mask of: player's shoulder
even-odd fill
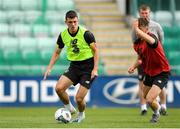
[[[91,33],[87,28],[83,26],[79,26],[79,31],[85,34],[83,35],[85,36],[90,34],[88,33]]]
[[[161,27],[161,26],[157,21],[151,20],[150,21],[150,25],[152,26],[156,26]]]
[[[81,25],[79,25],[80,30],[87,31],[89,30],[85,27],[86,26]]]
[[[67,34],[68,32],[68,28],[64,28],[60,33],[61,36],[63,36]]]

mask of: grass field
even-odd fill
[[[57,108],[53,107],[48,107],[44,108],[40,107],[34,108],[11,108],[3,107],[5,108],[0,108],[0,128],[179,128],[180,126],[180,109],[176,108],[169,108],[168,111],[168,116],[161,116],[159,123],[154,123],[156,124],[149,123],[149,119],[151,118],[151,113],[150,109],[147,116],[140,116],[139,113],[139,109],[137,108],[87,108],[86,113],[86,120],[79,124],[75,123],[67,124],[57,123],[54,119],[54,112],[55,112]]]

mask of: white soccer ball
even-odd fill
[[[69,123],[71,119],[71,114],[69,110],[65,108],[59,108],[55,113],[55,120],[59,121],[57,122]]]

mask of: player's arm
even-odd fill
[[[98,68],[99,54],[98,48],[96,43],[94,35],[89,31],[86,31],[84,35],[84,38],[87,43],[88,43],[94,54],[94,65],[91,75],[91,79],[95,77],[96,76],[98,76]]]
[[[151,36],[141,30],[140,30],[137,26],[135,30],[137,34],[137,35],[143,39],[150,44],[155,44],[156,42],[156,40]]]
[[[156,42],[156,40],[152,37],[146,33],[141,30],[138,26],[138,21],[135,21],[133,24],[133,28],[135,31],[138,37],[143,39],[150,44],[155,44]]]
[[[134,27],[132,27],[131,38],[133,43],[139,38],[136,33]],[[132,22],[134,23],[133,24],[138,21],[136,20]]]
[[[164,41],[164,32],[160,24],[158,22],[157,25],[157,29],[158,37],[161,43],[165,42]]]
[[[99,54],[98,49],[96,43],[94,43],[94,42],[90,44],[90,46],[94,53],[94,66],[92,71],[91,78],[95,78],[93,77],[98,76],[98,65],[99,57],[98,52]]]
[[[57,47],[54,52],[52,56],[49,64],[44,75],[44,79],[46,79],[46,78],[51,72],[53,66],[56,62],[59,57],[61,51],[62,50]]]
[[[49,65],[47,67],[46,71],[44,75],[44,79],[46,79],[49,74],[50,74],[54,64],[55,64],[58,59],[62,49],[64,46],[61,36],[60,34],[57,41],[57,47],[55,49],[50,61]]]
[[[164,43],[164,32],[161,26],[159,34],[160,36],[160,42],[163,43]]]
[[[144,33],[143,31],[138,28],[137,31],[138,35],[148,43],[151,48],[156,48],[158,45],[158,41],[157,37],[153,34],[149,33]]]

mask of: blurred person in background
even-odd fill
[[[164,33],[162,28],[160,24],[150,19],[150,15],[151,11],[150,7],[146,5],[141,5],[139,8],[139,16],[142,18],[147,18],[149,21],[149,31],[155,35],[160,41],[162,43],[163,43],[164,37]],[[143,69],[141,65],[139,65],[137,69],[138,74],[139,86],[139,93],[141,109],[141,115],[146,115],[147,113],[147,107],[146,102],[143,96],[143,80],[145,75]],[[161,105],[161,107],[160,111],[161,115],[165,115],[167,114],[166,99],[166,88],[163,88],[163,89],[159,96]],[[137,39],[138,41],[138,38],[134,30],[132,32],[132,41],[135,42],[136,42]]]
[[[155,34],[151,33],[149,29],[149,23],[150,23],[149,19],[145,18],[138,18],[133,24],[133,29],[135,32],[138,38],[134,43],[134,49],[137,53],[138,57],[136,61],[128,70],[129,74],[133,73],[136,68],[140,65],[141,65],[143,70],[145,74],[144,75],[145,77],[143,81],[144,86],[143,89],[143,93],[145,100],[149,106],[150,106],[153,111],[153,113],[152,117],[150,121],[152,123],[157,123],[160,117],[160,113],[159,112],[161,108],[158,101],[157,102],[157,98],[161,92],[162,92],[164,87],[167,86],[168,81],[170,73],[170,66],[166,57],[165,56],[162,44]]]
[[[71,122],[75,122],[80,123],[84,118],[85,120],[85,110],[86,104],[84,99],[87,93],[91,86],[91,83],[96,76],[98,76],[98,59],[99,57],[95,39],[94,35],[89,31],[82,27],[78,25],[78,16],[76,12],[72,10],[71,10],[66,13],[65,22],[67,26],[65,30],[61,32],[57,40],[57,47],[54,52],[51,59],[46,71],[44,75],[45,80],[50,73],[61,52],[65,45],[66,47],[68,61],[69,59],[71,62],[69,67],[59,79],[56,85],[56,91],[59,97],[63,103],[64,105],[72,114],[76,112],[76,110],[72,104],[71,103],[68,95],[66,91],[71,85],[75,85],[79,83],[80,85],[75,98],[77,105],[79,111],[76,118],[72,119]]]

